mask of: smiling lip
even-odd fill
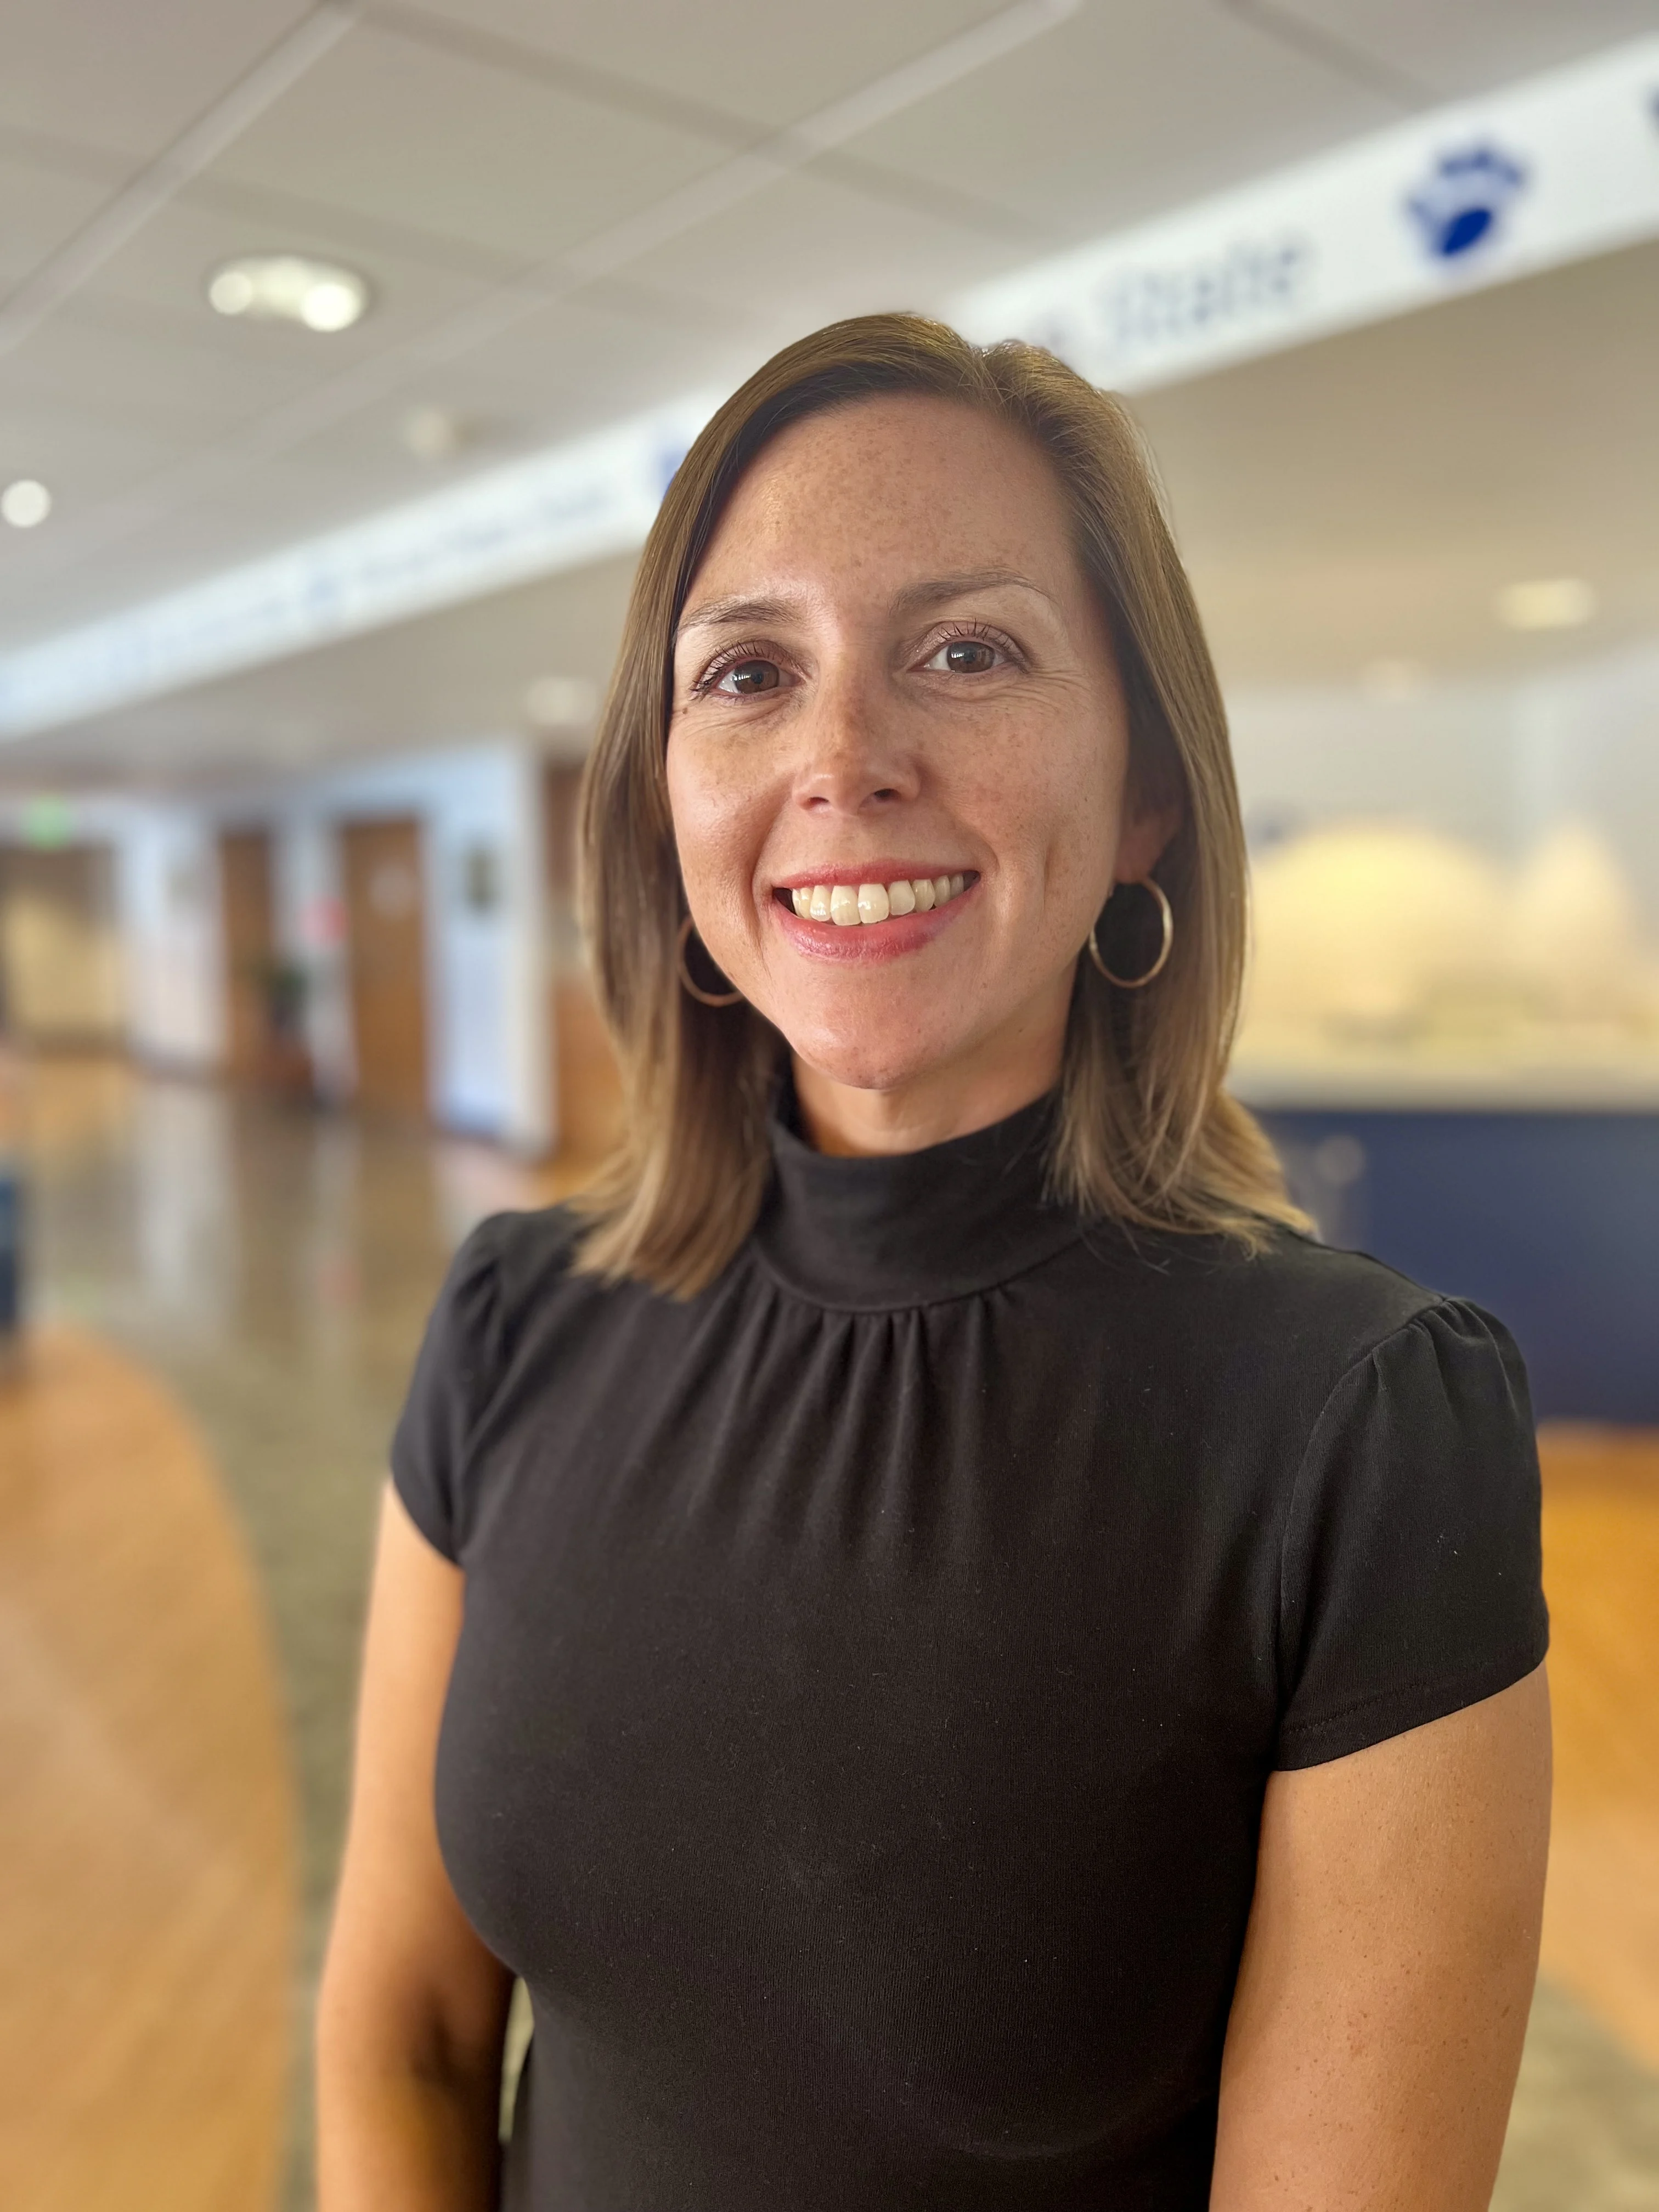
[[[981,878],[972,870],[951,871],[908,860],[805,872],[775,884],[769,904],[776,925],[795,949],[810,957],[840,963],[883,961],[921,950],[944,932],[969,903]],[[851,918],[846,922],[797,913],[793,896],[819,886],[856,894],[861,887],[880,886],[884,895],[895,883],[915,886],[954,874],[963,886],[927,910],[919,905],[912,912],[878,919]]]

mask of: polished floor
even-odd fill
[[[215,1471],[168,1395],[131,1359],[80,1332],[52,1328],[30,1346],[27,1372],[0,1383],[0,1761],[5,1899],[0,1926],[0,2203],[29,2212],[112,2212],[165,2203],[177,2212],[270,2203],[284,2148],[295,1827],[286,1723],[261,1591]]]
[[[27,1120],[39,1334],[19,1372],[0,1384],[0,2202],[11,2212],[301,2212],[309,2201],[306,2030],[343,1815],[352,1692],[370,1534],[387,1438],[424,1313],[453,1242],[484,1211],[538,1200],[565,1177],[526,1173],[486,1149],[300,1113],[103,1064],[58,1062],[31,1070]],[[1659,1437],[1560,1433],[1547,1439],[1546,1541],[1559,1734],[1556,1834],[1541,1981],[1497,2201],[1501,2212],[1659,2212]]]

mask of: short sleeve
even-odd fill
[[[454,1257],[428,1321],[391,1449],[392,1474],[397,1493],[420,1532],[446,1559],[459,1562],[465,1531],[465,1479],[468,1447],[479,1410],[487,1399],[498,1364],[495,1218],[477,1227]]]
[[[1532,1671],[1545,1656],[1549,1632],[1541,1584],[1540,1474],[1528,1387],[1520,1354],[1502,1325],[1469,1303],[1444,1300],[1415,1316],[1341,1376],[1310,1438],[1285,1528],[1281,1575],[1279,1767],[1306,1767],[1345,1755],[1493,1695]]]

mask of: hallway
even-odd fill
[[[352,1694],[370,1536],[388,1437],[422,1321],[450,1249],[475,1218],[500,1206],[543,1202],[574,1173],[529,1173],[489,1149],[134,1074],[119,1062],[60,1060],[29,1071],[27,1115],[36,1314],[47,1327],[22,1373],[0,1391],[0,1641],[32,1656],[0,1672],[0,1824],[21,1841],[25,1876],[0,1888],[0,1949],[11,1995],[0,2015],[0,2072],[14,2105],[0,2126],[0,2198],[18,2212],[257,2212],[307,2204],[307,2020],[343,1820]],[[1659,1439],[1561,1434],[1547,1439],[1546,1571],[1556,1626],[1557,1832],[1541,1986],[1498,2200],[1503,2212],[1659,2212]],[[218,1888],[144,1826],[145,1804],[178,1802],[187,1775],[192,1817],[214,1845]],[[158,1964],[191,1899],[206,1918]]]

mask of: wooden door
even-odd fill
[[[219,849],[227,1000],[226,1066],[233,1079],[247,1084],[265,1080],[270,1072],[272,1043],[270,1016],[275,953],[270,839],[267,831],[257,830],[222,834]]]
[[[119,1042],[124,1020],[124,994],[113,898],[112,856],[103,846],[76,846],[49,849],[15,847],[0,853],[0,1013],[16,1036],[40,1046],[105,1048]]]
[[[420,824],[411,817],[349,823],[342,832],[358,1103],[371,1110],[423,1116],[428,1105],[424,907]]]

